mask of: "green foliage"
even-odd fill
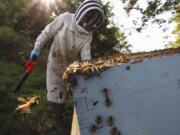
[[[139,5],[139,1],[141,0],[121,0],[124,6],[124,8],[128,15],[130,15],[131,11],[136,10],[140,12],[142,16],[141,19],[141,26],[138,26],[136,29],[137,32],[140,32],[150,24],[154,23],[159,25],[159,29],[160,28],[165,24],[166,24],[166,26],[174,21],[171,20],[175,19],[174,20],[177,24],[176,28],[173,33],[176,35],[176,41],[171,41],[168,46],[167,44],[166,46],[175,47],[179,47],[180,45],[180,18],[180,9],[179,0],[164,0],[166,1],[158,0],[151,0],[147,1],[147,7],[142,7],[142,5]],[[172,17],[167,19],[167,18],[162,16],[160,19],[160,15],[164,14],[166,13],[172,13]],[[138,22],[135,20],[134,20],[134,22]],[[137,23],[135,23],[136,26]]]
[[[154,19],[153,20],[154,23],[158,23],[160,25],[166,22],[166,20],[164,19],[159,19],[155,17],[166,12],[173,12],[171,13],[175,14],[177,10],[175,10],[177,5],[179,4],[179,0],[167,0],[163,2],[161,1],[163,0],[153,0],[147,1],[148,6],[145,9],[141,8],[139,4],[138,5],[139,0],[121,0],[124,5],[124,8],[127,13],[130,14],[132,10],[137,10],[141,12],[142,14],[142,19],[141,17],[142,23],[141,27],[144,27],[150,19]]]
[[[26,11],[24,8],[24,4],[23,0],[1,0],[0,5],[0,25],[12,26],[13,25],[17,23],[18,23],[18,19],[23,16],[25,15]]]
[[[153,0],[155,1],[150,1],[148,2],[148,6],[142,13],[148,17],[149,18],[150,17],[154,17],[157,13],[157,8],[159,7],[160,3],[160,1],[158,0]]]
[[[140,0],[121,0],[124,5],[125,5],[124,9],[125,9],[127,13],[131,12],[131,10],[135,9],[141,11],[141,12],[144,16],[145,17],[149,17],[147,18],[153,17],[159,14],[169,11],[174,11],[176,7],[179,3],[179,0],[167,0],[164,2],[161,1],[163,0],[153,0],[147,1],[148,6],[144,9],[140,8],[138,4],[138,1]]]
[[[0,60],[6,60],[10,61],[19,62],[22,60],[22,55],[23,57],[25,56],[21,54],[24,54],[30,46],[31,42],[31,38],[26,36],[26,34],[20,32],[24,30],[22,28],[21,31],[18,31],[18,28],[22,26],[21,23],[21,18],[27,15],[29,10],[25,5],[25,1],[23,0],[1,0],[0,5],[0,48],[2,51],[1,50]]]
[[[130,50],[130,46],[126,40],[126,38],[123,33],[123,32],[120,31],[119,28],[114,25],[113,22],[110,21],[110,18],[114,15],[112,12],[112,7],[108,4],[110,4],[109,2],[104,5],[102,4],[104,11],[105,17],[104,21],[102,25],[98,30],[94,32],[92,46],[92,53],[93,57],[98,57],[107,55],[120,52],[122,49],[126,49],[128,51]],[[116,49],[113,48],[115,47]],[[103,37],[104,35],[104,39]]]
[[[173,33],[176,35],[176,40],[174,42],[170,42],[170,45],[173,47],[180,47],[180,6],[179,4],[176,8],[177,12],[175,17],[174,20],[176,23],[177,24],[175,29]]]
[[[0,60],[6,60],[10,61],[19,62],[23,60],[25,56],[30,54],[29,53],[32,48],[31,46],[41,31],[45,26],[51,20],[50,17],[51,13],[45,14],[44,15],[44,10],[40,10],[40,8],[39,1],[29,0],[1,0],[0,5],[0,49],[4,51],[2,51],[0,56]]]
[[[0,27],[0,47],[1,53],[0,57],[1,61],[3,59],[9,60],[14,59],[12,60],[19,61],[20,59],[19,52],[20,52],[28,48],[29,44],[29,43],[25,38],[25,37],[19,34],[13,29],[9,27],[3,26],[5,27]]]

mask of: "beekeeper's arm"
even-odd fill
[[[56,17],[57,18],[45,27],[45,28],[37,38],[35,42],[33,51],[31,53],[31,57],[30,55],[31,59],[33,57],[38,57],[40,53],[41,49],[42,48],[43,48],[45,43],[53,37],[55,36],[55,35],[58,31],[63,26],[64,20],[66,16],[66,13],[62,14],[60,16]]]
[[[86,43],[83,47],[81,51],[81,59],[82,61],[86,61],[91,60],[91,45],[92,37],[93,36],[89,37],[88,41]]]

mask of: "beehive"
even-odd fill
[[[98,76],[92,76],[88,79],[84,79],[84,77],[80,75],[76,75],[78,85],[73,89],[73,98],[76,106],[80,135],[89,135],[93,134],[102,135],[173,135],[180,135],[180,106],[179,108],[180,100],[180,60],[179,49],[169,49],[165,50],[139,54],[135,54],[130,57],[137,61],[119,65],[115,65],[103,72]],[[111,103],[107,106],[107,101]],[[140,62],[137,62],[138,58]]]

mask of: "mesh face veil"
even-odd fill
[[[104,15],[102,7],[96,0],[85,0],[79,7],[76,12],[75,15],[76,24],[77,24],[81,26],[87,30],[87,31],[91,32],[97,28],[102,24],[104,17]]]

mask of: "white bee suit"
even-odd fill
[[[66,12],[57,17],[53,22],[46,26],[44,30],[42,32],[38,37],[35,43],[35,48],[39,48],[39,49],[43,48],[45,42],[49,40],[50,38],[54,37],[54,40],[50,50],[47,66],[47,91],[48,89],[47,97],[48,101],[56,103],[64,103],[66,98],[66,89],[65,85],[62,80],[62,76],[66,66],[76,60],[79,52],[81,55],[81,59],[84,60],[91,60],[90,44],[92,40],[92,33],[90,33],[84,29],[80,26],[76,24],[74,14],[73,14]]]
[[[72,14],[67,12],[60,15],[51,23],[45,27],[45,28],[38,37],[35,43],[35,49],[41,49],[47,41],[53,37],[54,39],[53,43],[50,50],[48,59],[47,68],[47,75],[46,79],[47,87],[47,100],[54,103],[65,103],[66,99],[66,86],[62,80],[62,76],[67,66],[68,65],[78,59],[78,54],[79,52],[82,60],[91,60],[91,51],[90,46],[92,39],[92,31],[103,23],[104,15],[103,10],[100,4],[95,0],[85,0],[78,8],[75,14]],[[77,117],[76,111],[74,111],[73,118],[71,135],[80,135],[80,132]],[[83,26],[82,28],[80,25],[87,23],[87,27]],[[91,12],[93,10],[95,11],[95,15]],[[93,16],[89,17],[88,18],[88,13]]]

